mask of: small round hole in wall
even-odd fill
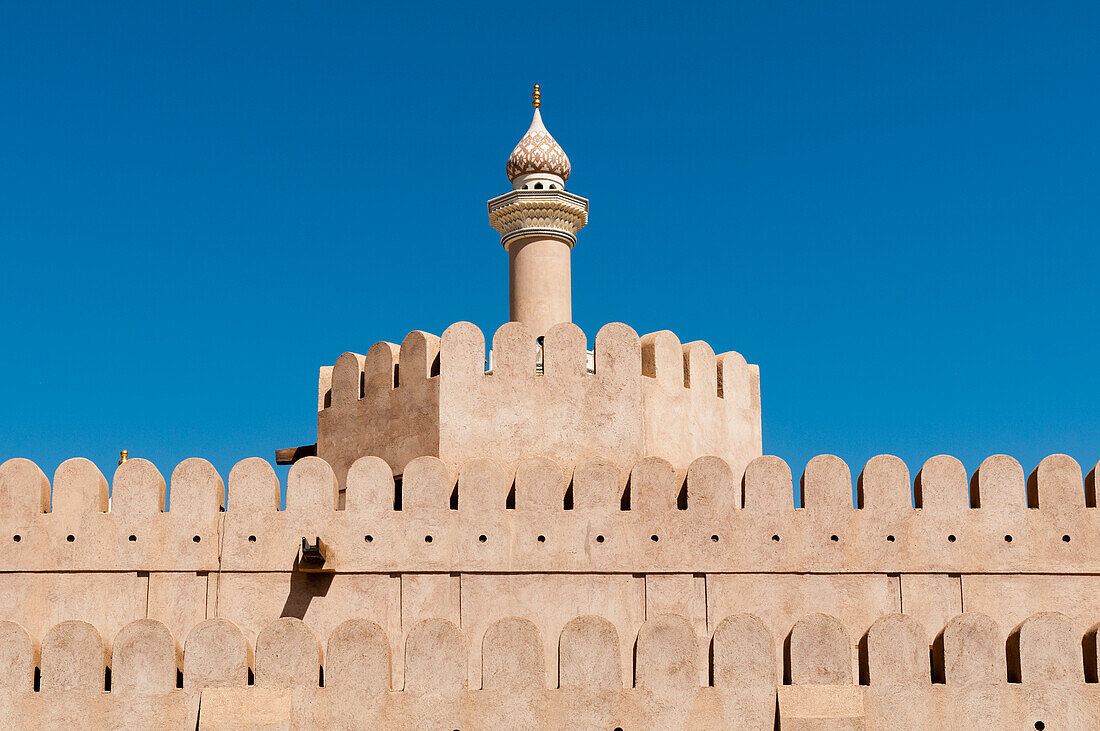
[[[71,534],[66,537],[67,542],[71,542],[70,543],[75,541],[75,536]]]
[[[479,535],[478,540],[479,542],[484,543],[487,541],[487,536],[483,534]]]
[[[257,541],[257,537],[255,535],[251,535],[247,538],[250,543],[254,543]]]
[[[780,541],[780,537],[778,534],[774,534],[770,539],[774,542],[778,542]]]
[[[1011,535],[1006,534],[1004,537],[1005,542],[1011,543],[1013,539]]]
[[[545,542],[546,539],[544,535],[539,535],[537,538],[538,542],[543,543],[541,542]]]
[[[13,536],[13,541],[16,542],[20,542],[21,540],[21,535],[17,534]]]
[[[652,535],[651,536],[651,541],[656,542],[660,541],[658,535],[654,534]]]
[[[830,540],[833,542],[838,542],[839,540],[839,536],[834,534],[830,536]]]
[[[894,542],[895,540],[895,536],[893,535],[888,535],[885,539],[889,542]]]
[[[1045,723],[1042,721],[1036,721],[1034,724],[1034,728],[1038,731],[1043,731],[1045,728]]]
[[[952,534],[947,537],[948,542],[954,543],[956,540],[956,536]]]
[[[599,543],[603,543],[605,539],[603,535],[597,535],[596,540]]]
[[[136,542],[137,538],[136,535],[131,534],[128,539],[131,542]]]
[[[718,535],[716,534],[714,535],[712,535],[711,538],[712,542],[717,542],[720,540]]]
[[[1062,541],[1068,543],[1071,541],[1071,537],[1067,534],[1062,536]]]
[[[364,536],[364,541],[369,543],[374,541],[373,540],[373,536],[368,534]]]
[[[430,535],[426,535],[424,539],[425,543],[432,543],[433,539],[434,538]]]
[[[201,538],[198,534],[192,537],[193,542],[197,543],[201,542]]]

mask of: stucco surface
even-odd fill
[[[592,454],[572,463],[546,457],[465,460],[455,469],[434,455],[414,458],[402,474],[400,511],[391,467],[377,457],[356,460],[342,507],[336,473],[319,457],[292,466],[284,511],[279,509],[280,480],[264,460],[242,460],[225,481],[203,460],[187,460],[165,481],[153,465],[136,459],[116,471],[110,505],[98,499],[107,480],[86,459],[66,462],[51,481],[24,459],[0,464],[0,548],[7,570],[0,574],[0,666],[7,668],[0,709],[15,727],[236,727],[346,725],[472,728],[773,728],[777,713],[783,728],[943,728],[962,716],[986,727],[1090,728],[1097,716],[1097,526],[1080,468],[1060,454],[1047,459],[1029,475],[1011,457],[992,456],[970,477],[952,457],[933,457],[914,474],[893,456],[874,457],[857,475],[835,456],[814,457],[797,480],[778,457],[756,457],[740,475],[726,459],[702,456],[683,467],[653,455],[620,467],[614,459]],[[326,553],[320,571],[301,571],[301,537],[322,537]],[[53,554],[27,549],[78,543]],[[793,508],[796,488],[805,507]]]
[[[591,343],[577,326],[554,316],[544,326],[523,321],[505,323],[491,338],[491,373],[485,335],[470,323],[455,323],[439,338],[420,332],[411,332],[400,346],[377,342],[364,356],[345,352],[331,369],[331,377],[322,372],[317,454],[331,464],[342,486],[352,462],[365,455],[381,456],[399,476],[411,460],[424,455],[439,456],[453,473],[472,458],[491,458],[511,468],[526,457],[548,457],[567,466],[597,454],[613,461],[624,475],[643,456],[661,456],[683,471],[695,458],[714,454],[726,460],[738,474],[761,450],[759,371],[736,352],[717,355],[703,342],[683,344],[669,331],[640,337],[625,325],[614,323],[603,327]],[[588,372],[588,348],[593,350],[594,372]],[[559,242],[547,241],[546,246],[565,247]],[[541,350],[535,338],[543,335]]]

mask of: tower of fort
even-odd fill
[[[143,458],[122,460],[110,481],[88,459],[69,459],[50,478],[28,459],[9,459],[0,466],[0,720],[10,728],[74,728],[714,729],[1100,729],[1100,512],[1096,508],[1096,473],[1057,453],[1027,471],[1009,455],[990,455],[972,475],[946,454],[912,467],[887,454],[851,467],[833,455],[816,456],[796,474],[780,457],[763,454],[759,369],[736,352],[717,354],[703,341],[683,343],[669,330],[643,335],[618,322],[587,334],[571,323],[571,253],[588,219],[589,201],[568,190],[571,162],[543,123],[537,85],[533,120],[506,163],[511,190],[488,201],[488,215],[509,260],[509,320],[492,334],[460,321],[438,335],[413,330],[399,343],[370,343],[319,369],[316,444],[278,450],[277,461],[291,465],[285,489],[267,459],[246,458],[223,478],[205,459],[188,459],[164,473]]]

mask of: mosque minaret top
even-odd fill
[[[561,147],[545,127],[540,112],[541,101],[540,86],[535,84],[533,94],[533,105],[535,109],[530,127],[511,153],[506,166],[506,173],[515,190],[554,189],[564,189],[564,184],[569,178],[571,171],[569,158]]]

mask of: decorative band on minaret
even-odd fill
[[[540,86],[535,84],[533,94],[534,115],[530,128],[511,153],[506,166],[506,173],[514,191],[488,201],[490,224],[500,233],[502,246],[509,252],[510,270],[510,320],[526,323],[536,336],[542,336],[552,325],[571,321],[571,284],[570,259],[577,232],[587,224],[589,201],[564,190],[571,171],[569,158],[543,125],[540,111],[541,101]]]

